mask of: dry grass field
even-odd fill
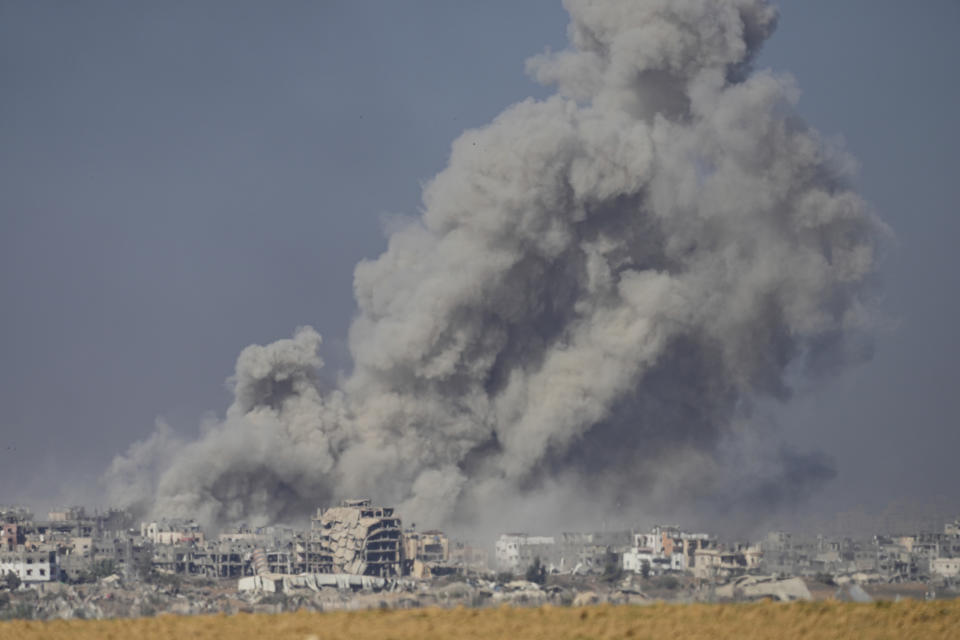
[[[34,638],[76,640],[125,639],[147,640],[163,638],[298,639],[416,640],[459,638],[534,638],[575,640],[625,638],[775,638],[780,639],[887,638],[960,639],[960,600],[948,601],[857,604],[833,602],[680,605],[608,606],[569,608],[540,608],[381,610],[364,612],[298,613],[259,615],[207,616],[37,622],[17,621],[0,623],[0,638],[28,640]]]

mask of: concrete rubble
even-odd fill
[[[812,600],[812,595],[802,578],[797,577],[778,579],[774,576],[763,576],[747,575],[738,578],[727,584],[715,588],[715,594],[718,598],[727,599],[757,599],[770,598],[781,601]]]
[[[238,580],[238,591],[286,592],[296,589],[306,589],[318,591],[326,587],[342,590],[363,591],[395,591],[405,585],[410,586],[415,582],[396,579],[381,578],[374,576],[338,573],[334,574],[303,574],[297,575],[275,574],[269,574],[245,577]]]

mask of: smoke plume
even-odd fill
[[[869,290],[883,227],[849,185],[853,162],[824,141],[793,112],[798,92],[789,78],[751,69],[751,61],[775,27],[776,11],[762,0],[568,0],[570,47],[528,60],[528,73],[557,92],[543,101],[527,100],[508,108],[486,127],[465,132],[453,143],[449,165],[424,188],[421,218],[392,233],[385,253],[355,267],[354,286],[358,312],[349,334],[354,370],[333,390],[318,381],[320,335],[309,327],[268,346],[249,346],[240,354],[232,381],[235,399],[222,420],[206,425],[200,439],[171,450],[160,436],[115,461],[110,475],[129,489],[140,465],[130,460],[160,447],[166,463],[155,482],[138,497],[158,514],[195,516],[212,523],[293,519],[342,496],[367,496],[399,507],[404,519],[441,525],[530,504],[651,506],[722,496],[723,504],[766,506],[799,498],[833,474],[829,458],[787,450],[750,416],[757,400],[787,401],[797,382],[869,356]]]

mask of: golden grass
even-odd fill
[[[419,640],[461,638],[553,639],[674,638],[708,639],[725,638],[829,639],[840,638],[960,638],[960,600],[948,601],[859,604],[832,602],[673,605],[629,606],[602,606],[570,608],[543,607],[539,608],[381,610],[364,612],[294,613],[274,615],[250,614],[180,617],[166,615],[154,618],[54,621],[14,621],[0,623],[0,638],[29,640],[33,638],[81,640],[112,639],[199,638],[328,640],[333,639],[383,640]]]

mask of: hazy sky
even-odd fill
[[[549,93],[524,75],[524,59],[545,49],[565,47],[567,16],[558,2],[56,2],[0,0],[0,407],[0,503],[95,500],[99,476],[114,455],[151,432],[157,416],[192,436],[206,411],[222,412],[230,398],[224,384],[242,347],[286,337],[299,325],[311,324],[323,334],[328,373],[350,365],[344,339],[353,312],[353,265],[382,251],[390,217],[418,213],[421,185],[446,164],[450,143],[464,128],[484,124],[512,102]],[[825,135],[841,137],[861,164],[859,188],[896,234],[883,268],[887,329],[878,336],[873,361],[801,392],[789,405],[772,409],[788,442],[829,452],[836,460],[839,476],[810,506],[825,512],[861,504],[874,508],[915,495],[960,503],[960,361],[957,241],[960,161],[959,4],[951,0],[925,1],[780,1],[781,23],[757,64],[794,75],[802,92],[798,112]]]

